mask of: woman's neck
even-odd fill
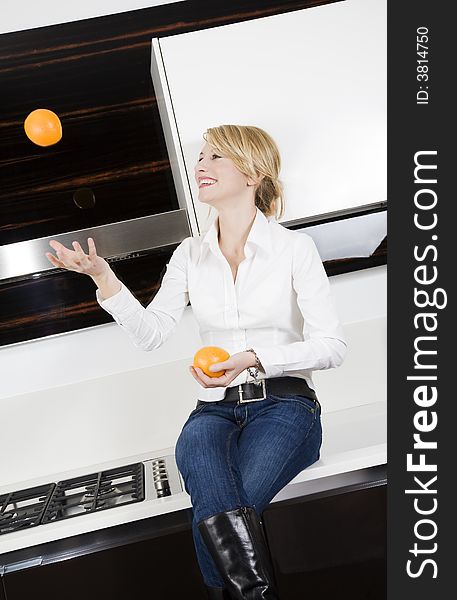
[[[239,256],[243,255],[245,244],[257,214],[257,210],[255,206],[253,214],[251,206],[244,214],[239,211],[227,211],[219,214],[218,219],[219,228],[218,239],[220,248],[228,254],[232,256]]]

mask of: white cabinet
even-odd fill
[[[281,179],[284,185],[286,210],[282,222],[386,201],[386,0],[347,0],[272,16],[153,40],[151,72],[158,99],[177,186],[182,206],[187,206],[194,234],[205,232],[214,216],[208,213],[208,207],[198,201],[198,190],[193,175],[193,169],[204,141],[202,135],[207,128],[226,123],[255,125],[268,131],[278,144],[282,158]]]

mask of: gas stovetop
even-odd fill
[[[182,492],[183,487],[173,454],[146,461],[122,466],[73,478],[7,493],[0,495],[0,535],[39,525],[43,525],[70,518],[143,501],[147,499],[156,499]]]

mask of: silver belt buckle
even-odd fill
[[[265,379],[262,379],[258,384],[254,383],[254,385],[261,385],[262,387],[262,394],[263,394],[261,398],[249,399],[243,399],[243,395],[244,391],[242,388],[242,384],[238,384],[239,403],[244,403],[254,401],[259,401],[265,399],[266,399],[267,394],[266,392],[266,388]]]

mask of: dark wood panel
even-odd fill
[[[92,279],[87,276],[68,271],[63,271],[34,280],[27,280],[6,284],[0,287],[0,305],[2,309],[2,318],[0,322],[0,346],[76,330],[114,321],[112,317],[98,305],[95,294],[96,287]],[[168,262],[176,245],[168,247],[154,250],[150,255],[112,264],[111,267],[118,277],[134,294],[145,307],[152,299],[160,286]]]
[[[157,213],[178,208],[150,72],[151,38],[191,31],[298,9],[327,2],[184,2],[8,34],[0,35],[0,109],[2,117],[0,125],[0,225],[1,243],[5,244]],[[30,111],[41,107],[49,108],[60,116],[63,127],[63,139],[53,147],[41,148],[28,141],[22,124]],[[73,194],[78,188],[87,186],[93,189],[96,199],[95,207],[82,210],[73,201]]]
[[[386,236],[370,257],[352,257],[341,259],[329,260],[324,262],[324,267],[328,276],[340,274],[364,269],[387,264],[387,236]]]

